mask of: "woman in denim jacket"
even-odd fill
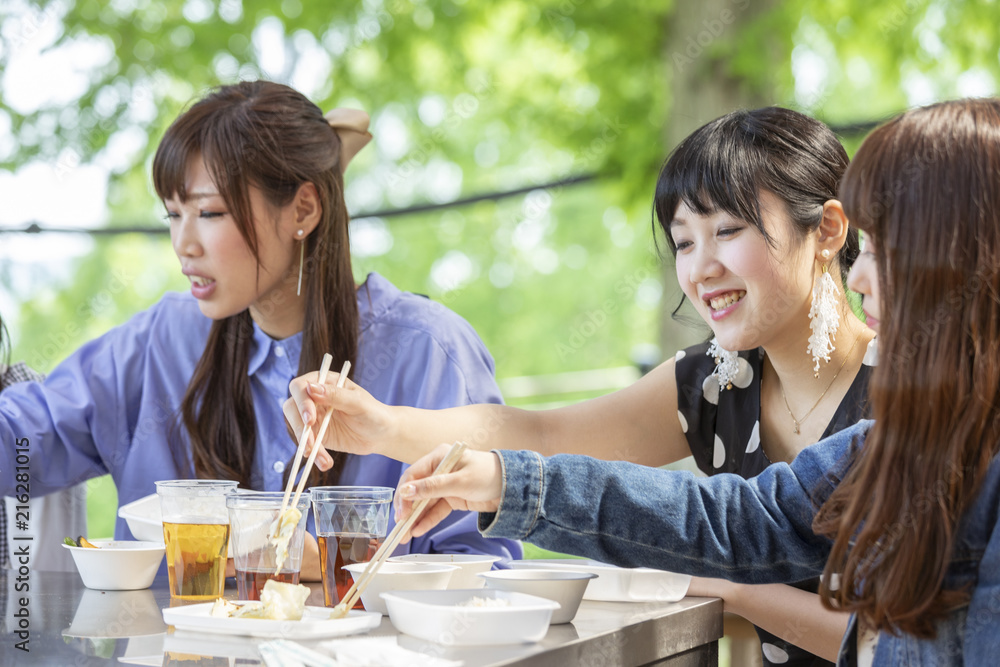
[[[542,457],[535,452],[467,452],[457,473],[424,480],[443,453],[442,448],[414,465],[401,480],[402,514],[409,512],[409,502],[424,497],[443,497],[412,531],[418,536],[453,507],[480,511],[480,529],[487,535],[513,538],[622,565],[649,566],[748,583],[788,582],[823,573],[820,595],[827,606],[853,612],[839,654],[839,665],[994,665],[1000,647],[1000,445],[1000,100],[972,100],[943,103],[907,112],[873,132],[858,151],[840,186],[846,214],[871,237],[848,282],[864,296],[864,308],[880,328],[881,359],[869,387],[874,421],[864,421],[801,452],[791,464],[777,463],[749,481],[731,474],[707,478],[573,456]]]

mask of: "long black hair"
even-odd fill
[[[835,135],[825,124],[795,111],[779,107],[768,107],[755,110],[739,110],[709,122],[684,139],[670,154],[661,169],[656,186],[654,205],[656,219],[665,234],[672,254],[676,255],[676,248],[668,228],[682,201],[701,215],[723,211],[754,226],[773,247],[773,242],[763,225],[760,202],[760,192],[771,192],[783,202],[801,238],[819,227],[823,216],[823,203],[837,197],[837,188],[849,162],[847,153]],[[843,280],[859,252],[858,233],[852,228],[838,255]]]

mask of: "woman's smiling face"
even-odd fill
[[[804,240],[797,233],[782,201],[770,192],[762,192],[760,198],[762,220],[773,245],[753,226],[722,211],[701,215],[682,201],[670,225],[670,232],[676,248],[676,268],[679,284],[705,321],[709,324],[722,347],[729,350],[745,350],[762,346],[792,326],[796,332],[806,323],[814,274],[815,249],[808,238]]]

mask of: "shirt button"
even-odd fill
[[[284,472],[285,468],[285,463],[281,461],[277,461],[272,465],[274,472],[280,474]]]
[[[285,356],[285,351],[283,347],[279,346],[275,346],[274,351],[275,356],[281,358]]]

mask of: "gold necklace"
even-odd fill
[[[782,385],[780,388],[781,394],[787,411],[794,425],[793,429],[793,433],[800,434],[800,424],[805,421],[816,408],[837,378],[849,359],[858,342],[861,338],[863,334],[859,334],[845,357],[843,362],[835,374],[826,388],[813,405],[800,419],[796,419],[790,408]]]

